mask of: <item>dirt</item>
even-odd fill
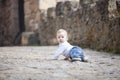
[[[53,58],[54,53],[57,48],[56,46],[35,46],[37,47],[32,46],[22,47],[15,46],[13,47],[0,47],[0,80],[120,80],[120,59],[120,55],[109,53],[93,51],[94,50],[84,49],[84,51],[85,55],[89,57],[89,61],[87,62],[82,62],[78,61],[72,62],[65,60],[64,61],[62,56],[58,59],[60,60],[52,60]]]

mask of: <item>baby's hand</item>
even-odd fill
[[[64,58],[64,60],[69,60],[69,58]]]

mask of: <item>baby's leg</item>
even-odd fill
[[[73,61],[81,61],[86,62],[87,60],[86,61],[85,57],[83,53],[83,51],[80,47],[76,47],[76,46],[72,48],[70,52],[70,55]]]

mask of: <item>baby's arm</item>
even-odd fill
[[[62,56],[62,54],[64,51],[65,50],[63,46],[60,46],[57,50],[54,56],[54,60],[57,60],[58,59],[61,54]]]

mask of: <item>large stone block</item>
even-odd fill
[[[16,39],[16,36],[20,30],[19,28],[18,19],[18,0],[2,0],[2,2],[0,2],[0,34],[1,32],[0,36],[3,38],[1,39],[0,40],[1,41],[3,42],[0,42],[0,45],[3,46],[8,46],[16,44],[14,43]]]
[[[40,41],[39,34],[34,32],[23,32],[22,35],[22,40],[21,41],[22,45],[26,46],[27,45],[40,45]]]
[[[49,8],[48,7],[47,13],[47,17],[50,18],[55,18],[56,16],[55,12],[55,8],[53,7]]]
[[[56,15],[59,16],[63,15],[64,14],[63,10],[64,12],[64,3],[62,2],[57,2],[56,9]]]

